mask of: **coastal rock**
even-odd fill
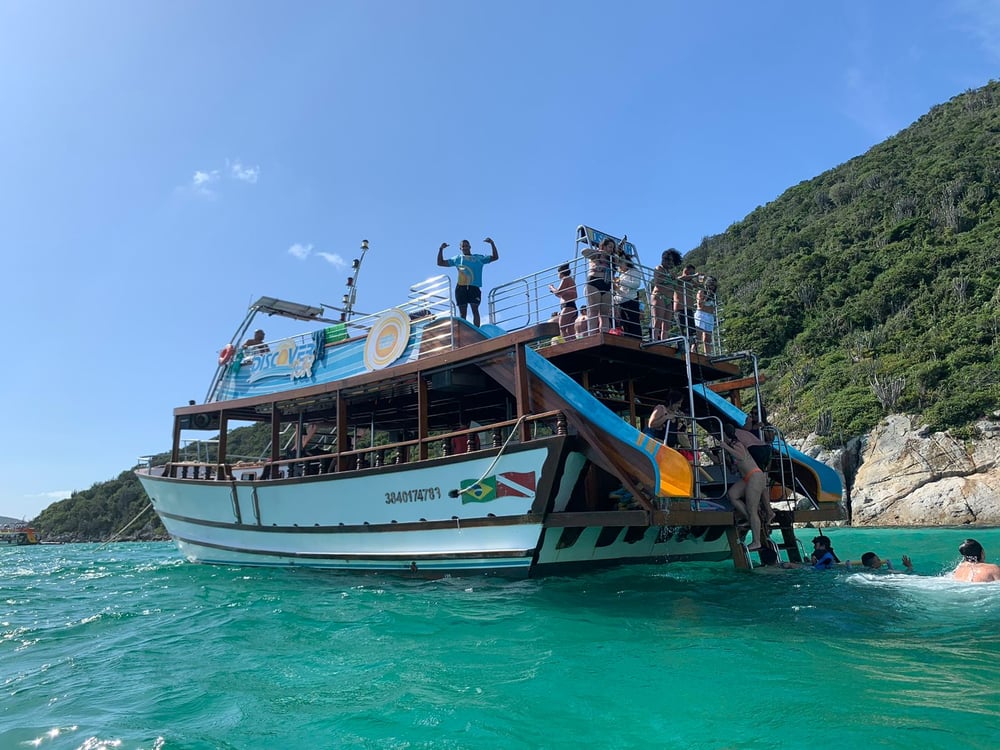
[[[853,521],[855,525],[884,526],[929,525],[1000,525],[1000,433],[989,423],[979,426],[979,439],[966,443],[945,432],[931,432],[907,415],[892,415],[874,429],[863,450],[852,489]]]

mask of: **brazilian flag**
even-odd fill
[[[473,502],[488,502],[496,499],[496,476],[491,476],[480,481],[470,480],[462,480],[460,484],[462,504]]]

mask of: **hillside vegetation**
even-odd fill
[[[934,429],[950,428],[971,435],[970,424],[1000,407],[1000,354],[998,341],[1000,292],[1000,83],[993,82],[938,106],[907,129],[864,154],[788,191],[719,235],[706,238],[687,258],[719,279],[727,348],[753,350],[760,356],[772,418],[789,436],[817,431],[833,444],[867,432],[887,412],[917,413]],[[149,503],[133,474],[129,471],[48,507],[34,523],[46,538],[108,540]],[[269,425],[236,429],[228,440],[233,455],[261,456],[269,449]],[[155,515],[150,510],[123,538],[155,538],[166,534]]]
[[[1000,83],[995,82],[938,106],[908,128],[863,155],[788,190],[721,234],[706,238],[687,258],[720,279],[727,347],[756,351],[769,378],[768,397],[774,419],[790,434],[818,431],[833,443],[868,431],[885,413],[918,413],[932,429],[957,428],[961,431],[1000,405],[1000,354],[998,341],[1000,288]]]

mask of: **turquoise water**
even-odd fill
[[[798,570],[761,574],[738,573],[728,564],[625,568],[587,576],[513,582],[490,579],[415,581],[304,571],[199,566],[181,562],[171,543],[0,548],[0,749],[305,748],[807,748],[1000,748],[1000,584],[962,585],[939,576],[955,564],[957,544],[970,533],[1000,560],[1000,529],[872,530],[835,529],[830,532],[840,557],[857,557],[869,548],[894,559],[909,551],[918,576]]]

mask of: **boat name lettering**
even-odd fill
[[[442,492],[440,487],[428,487],[385,493],[386,504],[391,504],[417,502],[422,502],[432,500],[441,499]]]
[[[249,382],[253,383],[261,379],[270,377],[285,376],[293,380],[312,377],[312,367],[316,359],[316,343],[311,339],[300,340],[286,339],[273,344],[271,351],[253,356],[249,378]]]

